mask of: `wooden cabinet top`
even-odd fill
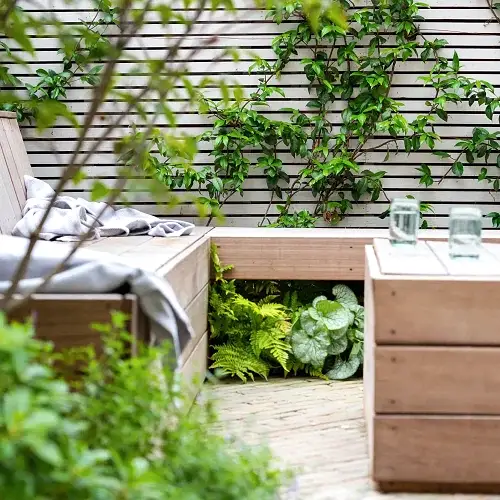
[[[403,279],[439,278],[452,279],[456,277],[478,277],[500,281],[500,245],[492,243],[483,243],[479,258],[450,258],[448,243],[444,241],[418,241],[416,246],[404,245],[392,245],[388,239],[374,239],[373,248],[367,252],[368,264],[368,271],[373,279],[387,277]]]

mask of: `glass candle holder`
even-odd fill
[[[479,257],[481,242],[482,220],[482,215],[480,209],[469,207],[455,207],[450,211],[449,232],[449,255],[453,258],[458,258],[462,257],[475,258]]]
[[[417,241],[420,215],[420,205],[418,200],[406,198],[397,198],[391,201],[390,214],[390,228],[389,226],[390,239],[392,244],[415,245]]]

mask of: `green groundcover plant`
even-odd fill
[[[224,273],[233,267],[222,265],[213,246],[212,255],[215,271],[215,280],[210,292],[209,317],[212,344],[211,367],[220,376],[230,375],[238,377],[244,381],[257,375],[267,379],[270,374],[302,373],[328,379],[340,380],[349,378],[357,373],[363,362],[364,328],[364,308],[360,305],[354,292],[348,286],[338,284],[333,287],[330,298],[323,294],[313,295],[318,289],[325,293],[325,285],[298,285],[293,282],[238,282],[224,278]]]
[[[178,381],[172,371],[161,362],[168,354],[168,347],[140,347],[137,356],[128,356],[130,337],[124,332],[125,318],[115,314],[112,326],[100,327],[106,340],[104,356],[98,358],[91,347],[55,356],[47,345],[35,340],[30,325],[8,324],[0,313],[0,488],[2,498],[16,500],[206,500],[275,499],[289,475],[273,466],[271,455],[266,449],[242,446],[213,431],[216,418],[211,402],[198,403],[187,413]],[[81,366],[83,373],[70,384],[57,377],[53,364],[59,368]]]

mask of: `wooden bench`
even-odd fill
[[[340,281],[363,280],[365,275],[365,246],[371,244],[374,238],[383,238],[387,236],[387,230],[327,228],[304,229],[254,228],[218,227],[210,233],[211,242],[217,246],[221,261],[225,264],[231,264],[235,267],[227,276],[237,279],[282,280],[333,280]],[[445,241],[448,236],[447,230],[431,230],[420,230],[419,237],[426,240],[437,241]],[[487,242],[500,242],[500,231],[489,230],[483,232],[483,239]]]
[[[441,242],[420,242],[417,255],[407,255],[399,248],[392,248],[388,240],[376,240],[366,251],[365,314],[366,318],[364,384],[372,477],[382,491],[413,491],[500,492],[500,313],[500,245],[486,244],[479,260],[449,259],[447,243]]]
[[[118,255],[124,260],[158,274],[170,283],[192,324],[195,335],[182,354],[183,367],[181,372],[189,379],[196,377],[203,380],[207,365],[207,347],[208,343],[207,320],[209,273],[209,228],[196,228],[192,235],[173,238],[154,238],[147,236],[102,239],[85,244],[91,249]],[[57,349],[85,345],[100,346],[100,335],[90,328],[90,323],[109,323],[111,310],[126,312],[130,316],[129,330],[136,338],[148,341],[148,325],[138,306],[135,295],[100,294],[65,295],[61,294],[43,294],[33,296],[29,303],[16,313],[18,319],[24,318],[32,313],[36,313],[36,331],[39,338],[53,341]],[[21,216],[26,197],[23,176],[33,174],[14,113],[0,112],[0,245],[2,234],[9,234]]]

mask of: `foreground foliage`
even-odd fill
[[[287,476],[271,465],[272,458],[266,449],[245,447],[223,438],[212,430],[217,418],[210,403],[196,405],[187,414],[180,388],[171,370],[162,365],[168,354],[167,348],[141,348],[138,356],[130,358],[128,352],[130,337],[123,331],[124,317],[115,315],[113,327],[100,327],[106,337],[105,359],[98,359],[91,348],[55,356],[47,351],[47,346],[33,339],[30,326],[8,325],[0,314],[0,432],[2,444],[0,448],[0,488],[3,498],[15,499],[92,500],[205,500],[276,499],[280,487]],[[57,367],[71,366],[75,370],[75,363],[89,363],[82,377],[72,383],[77,392],[71,391],[67,383],[56,378],[53,370],[42,359],[57,360]]]
[[[346,379],[356,374],[362,363],[364,338],[364,308],[359,304],[355,294],[345,284],[333,287],[331,300],[324,295],[315,296],[310,292],[298,291],[293,283],[287,283],[283,286],[276,282],[238,282],[224,278],[224,273],[233,266],[222,266],[214,248],[211,249],[215,270],[215,280],[210,291],[209,318],[213,348],[211,368],[216,369],[216,374],[236,376],[244,381],[257,375],[266,378],[272,373],[301,373],[331,379]]]

